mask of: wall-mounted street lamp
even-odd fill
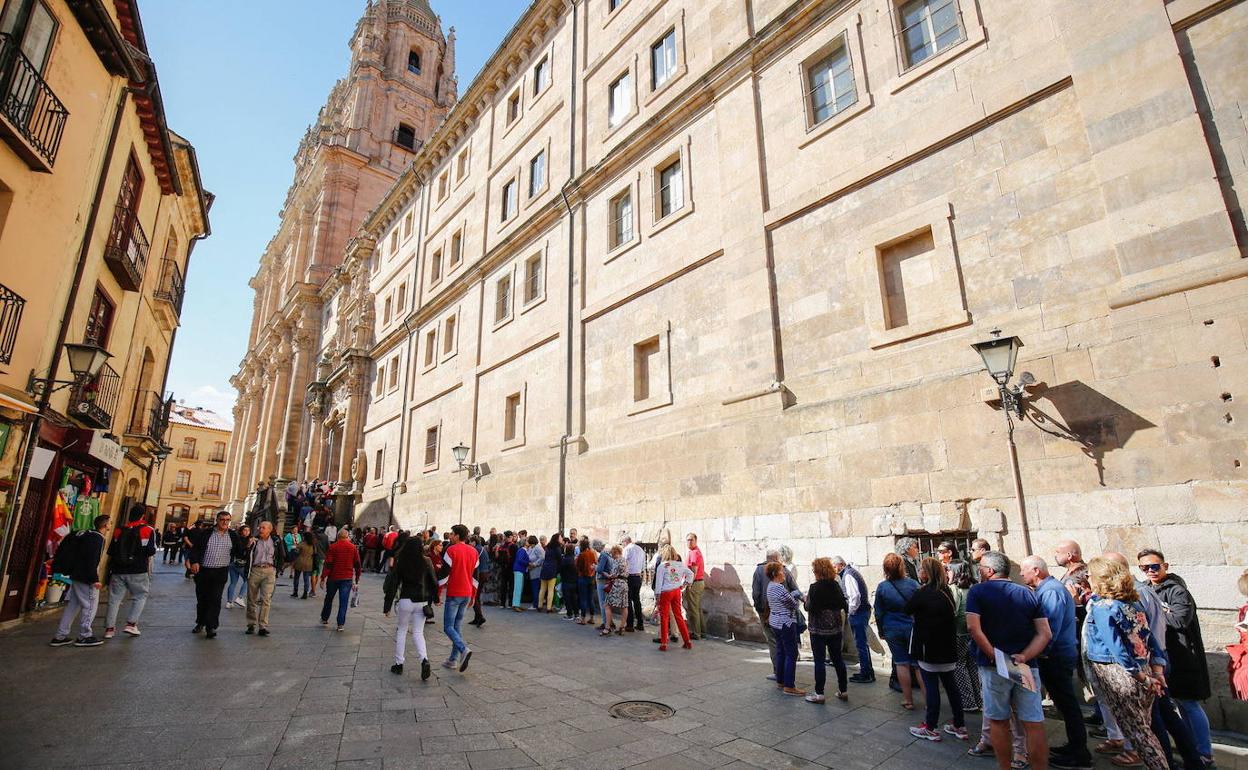
[[[1035,377],[1028,372],[1022,372],[1014,385],[1010,383],[1016,366],[1018,351],[1023,345],[1018,336],[1002,337],[1001,329],[993,329],[989,339],[972,344],[972,348],[981,356],[986,369],[997,385],[1003,412],[1007,423],[1007,441],[1025,553],[1030,555],[1032,550],[1020,469],[1014,436],[1015,418],[1022,419],[1025,411],[1025,387],[1035,382]]]
[[[78,343],[65,343],[63,347],[74,379],[65,381],[54,379],[55,372],[46,378],[36,378],[32,370],[27,389],[32,395],[41,396],[48,395],[65,387],[84,384],[97,376],[105,363],[112,355],[98,346]]]

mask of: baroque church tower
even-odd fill
[[[261,256],[259,268],[249,283],[255,294],[247,352],[231,382],[240,394],[234,410],[235,430],[227,474],[230,506],[237,512],[260,480],[305,477],[314,427],[307,412],[308,387],[327,364],[334,367],[348,362],[328,359],[343,356],[327,323],[335,309],[323,307],[323,288],[342,264],[349,240],[454,105],[457,94],[454,59],[454,32],[445,36],[428,0],[369,0],[350,40],[351,59],[347,75],[338,81],[299,144],[295,157],[295,174],[281,210],[279,229]]]

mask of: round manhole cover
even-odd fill
[[[639,701],[626,701],[615,704],[608,709],[611,717],[641,722],[654,721],[669,718],[675,714],[675,710],[667,705],[658,702],[637,700]]]

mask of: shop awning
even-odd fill
[[[20,412],[30,414],[35,414],[39,411],[32,397],[25,393],[6,386],[0,386],[0,408],[9,409]]]

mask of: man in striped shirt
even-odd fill
[[[197,615],[193,634],[204,630],[206,640],[215,638],[219,620],[222,595],[228,576],[228,568],[233,550],[243,545],[240,536],[230,528],[231,514],[223,509],[216,514],[216,526],[210,530],[200,530],[195,533],[190,553],[186,561],[196,583]]]

